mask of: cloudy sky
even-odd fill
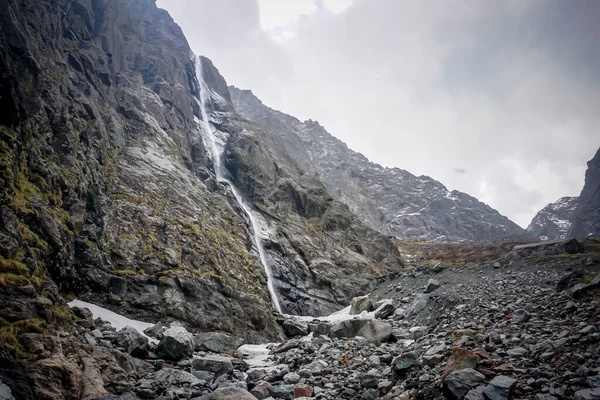
[[[590,0],[452,0],[423,1],[403,0],[158,0],[157,5],[168,10],[184,31],[195,53],[210,57],[229,83],[252,91],[267,105],[303,120],[316,119],[333,134],[380,165],[405,169],[417,175],[428,175],[443,182],[449,189],[458,189],[479,198],[524,227],[539,209],[562,196],[578,195],[582,187],[586,165],[600,145],[600,1]]]

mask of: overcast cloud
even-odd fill
[[[453,188],[478,197],[525,228],[540,208],[562,196],[580,194],[587,162],[600,146],[600,47],[600,2],[592,0],[428,1],[396,0],[158,0],[158,5],[168,10],[183,29],[194,52],[210,57],[229,83],[254,92],[266,105],[302,119],[318,120],[327,130],[373,161],[389,167],[397,166],[418,175],[428,175]]]

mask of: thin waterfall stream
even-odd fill
[[[265,270],[267,277],[269,291],[273,305],[278,312],[282,312],[280,304],[274,287],[272,273],[268,263],[264,242],[263,228],[260,223],[253,210],[245,203],[239,190],[227,176],[221,153],[217,139],[215,129],[211,126],[206,108],[209,98],[209,88],[204,79],[201,57],[194,56],[195,62],[196,72],[200,85],[200,101],[198,102],[202,118],[199,122],[206,133],[217,180],[228,185],[231,189],[233,195],[237,202],[245,212],[249,219],[253,235],[254,242],[261,262]]]

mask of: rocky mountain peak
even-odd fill
[[[245,118],[260,126],[268,135],[278,138],[301,169],[319,178],[325,185],[333,197],[345,204],[366,224],[386,235],[401,238],[441,241],[486,241],[533,240],[532,236],[495,210],[471,196],[457,191],[450,191],[441,183],[427,176],[418,177],[401,168],[388,168],[371,162],[362,154],[349,149],[347,145],[327,132],[319,123],[311,120],[303,122],[293,117],[267,107],[250,91],[230,87],[231,97],[237,111]]]
[[[537,213],[526,230],[542,240],[566,239],[571,228],[579,202],[579,197],[563,197],[555,202],[549,204]]]

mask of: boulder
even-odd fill
[[[313,387],[307,384],[304,384],[301,383],[294,385],[294,398],[311,398],[313,395]]]
[[[288,318],[283,321],[282,327],[286,336],[291,338],[297,336],[304,336],[308,335],[308,325],[307,323],[296,318]]]
[[[144,330],[144,333],[150,337],[155,338],[160,340],[164,337],[163,335],[163,331],[164,329],[161,322],[159,322],[154,325]]]
[[[600,400],[600,388],[592,388],[590,389],[585,389],[575,392],[573,399],[576,400]]]
[[[244,341],[241,339],[230,335],[226,333],[216,332],[209,332],[207,333],[201,333],[196,335],[194,339],[196,351],[207,351],[217,353],[226,353],[235,350],[242,345]]]
[[[191,357],[195,348],[193,335],[188,332],[180,323],[173,323],[169,328],[163,332],[164,337],[159,343],[156,352],[159,357],[174,361],[178,361],[182,359]]]
[[[392,369],[397,372],[402,373],[406,372],[414,366],[417,358],[416,354],[411,352],[407,352],[395,358],[392,362]]]
[[[487,400],[509,400],[511,397],[511,393],[518,381],[509,377],[500,375],[495,377],[490,383],[485,390],[483,394]]]
[[[355,337],[360,330],[367,322],[367,320],[355,319],[353,320],[349,320],[341,321],[335,324],[330,328],[329,333],[329,337],[334,338],[350,338]]]
[[[212,392],[210,396],[210,400],[256,400],[257,398],[247,391],[241,388],[233,387],[222,387]]]
[[[439,288],[441,284],[437,280],[433,279],[429,279],[429,281],[428,281],[425,289],[425,293],[430,293],[434,291]]]
[[[373,310],[373,303],[371,299],[367,296],[362,296],[360,297],[356,297],[352,299],[351,304],[350,314],[354,315],[359,314],[365,311],[369,312]]]
[[[192,374],[188,372],[173,368],[165,368],[158,371],[153,374],[153,381],[159,386],[165,388],[172,386],[178,386],[187,385],[192,386],[200,383],[200,380]]]
[[[369,342],[380,343],[389,340],[392,336],[392,327],[390,324],[377,320],[368,320],[356,334],[356,336],[360,336],[366,338]]]
[[[479,385],[485,381],[485,376],[476,370],[469,368],[454,371],[444,378],[444,392],[447,397],[451,399],[459,399],[466,395],[471,389]]]
[[[147,356],[148,352],[149,342],[148,338],[139,333],[136,329],[130,326],[125,326],[124,328],[117,332],[116,339],[117,343],[122,347],[129,353],[136,357],[143,358]]]
[[[292,400],[295,398],[295,394],[294,385],[280,384],[273,385],[269,384],[268,387],[270,394],[273,398],[284,400]]]
[[[476,367],[479,361],[479,356],[475,353],[471,351],[458,347],[452,348],[452,354],[447,363],[445,371],[443,375],[444,377],[457,370],[467,369],[471,369]]]
[[[387,318],[393,314],[395,310],[392,300],[388,299],[385,299],[379,306],[375,311],[374,313],[374,317],[378,319],[383,319]]]
[[[523,309],[518,309],[512,312],[512,321],[516,323],[521,323],[529,321],[530,317],[530,313]]]
[[[547,255],[574,254],[583,253],[584,249],[581,243],[575,239],[569,239],[567,240],[556,240],[515,246],[511,252],[512,256],[521,257],[540,256]]]
[[[269,397],[270,397],[269,387],[269,383],[264,381],[260,381],[252,388],[250,392],[256,399],[261,400],[265,399]]]
[[[194,358],[192,361],[192,367],[196,370],[202,371],[206,371],[214,373],[217,377],[232,372],[234,368],[231,358],[215,355],[210,355],[204,357]]]

